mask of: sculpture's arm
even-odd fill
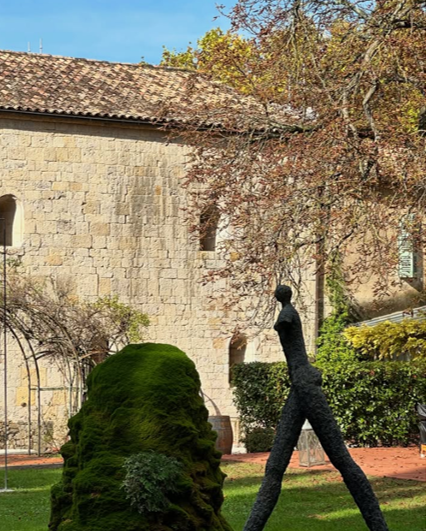
[[[288,308],[283,308],[280,312],[276,322],[274,326],[274,330],[278,332],[282,331],[291,326],[293,321],[293,316],[291,312],[286,309]]]

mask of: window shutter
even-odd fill
[[[415,219],[415,214],[408,214],[401,219],[398,239],[399,261],[398,274],[400,278],[415,278],[417,273],[416,255],[413,241],[410,233]]]

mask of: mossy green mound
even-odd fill
[[[230,527],[219,513],[223,501],[222,488],[224,476],[219,467],[221,455],[214,448],[215,435],[207,421],[208,413],[199,394],[200,380],[194,364],[181,350],[169,345],[149,344],[130,345],[95,368],[88,378],[88,398],[79,413],[69,420],[71,440],[62,447],[61,452],[65,460],[62,481],[51,489],[52,507],[49,529],[53,531],[149,531],[230,531]],[[151,450],[179,460],[182,464],[182,473],[172,493],[167,495],[171,503],[164,511],[139,513],[130,503],[122,486],[127,471],[123,468],[124,461],[131,455]]]

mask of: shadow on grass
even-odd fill
[[[317,531],[324,530],[366,531],[367,527],[357,507],[338,473],[317,470],[296,472],[291,471],[285,475],[280,499],[264,531],[281,531],[285,529],[292,531]],[[391,531],[426,531],[425,522],[425,508],[426,500],[424,484],[419,482],[384,478],[370,478],[372,486],[380,502],[387,522]],[[243,478],[234,479],[231,473],[225,484],[225,503],[222,512],[236,531],[242,529],[256,496],[262,477],[256,469],[253,476],[247,475]],[[225,472],[232,472],[225,467]]]
[[[277,506],[264,531],[367,531],[366,525],[338,473],[318,470],[310,471],[290,470],[284,477],[282,492]],[[0,530],[15,531],[46,531],[50,508],[50,486],[60,480],[62,471],[58,469],[42,469],[40,470],[9,470],[9,484],[16,492],[0,494]],[[420,482],[382,478],[369,478],[382,506],[390,531],[425,531],[426,503],[425,484]],[[263,476],[263,468],[252,465],[247,466],[233,465],[223,467],[228,476],[225,485],[225,502],[223,508],[223,513],[235,531],[241,531],[252,506]],[[3,478],[0,471],[0,485]]]

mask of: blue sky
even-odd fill
[[[159,64],[163,44],[168,48],[184,49],[189,42],[195,43],[197,38],[213,27],[228,28],[227,19],[212,20],[218,15],[215,0],[19,0],[11,1],[5,0],[0,3],[0,49],[19,51],[27,51],[29,41],[32,52],[38,52],[40,37],[43,41],[43,53],[58,55],[123,62],[139,62],[143,56],[148,63]]]

